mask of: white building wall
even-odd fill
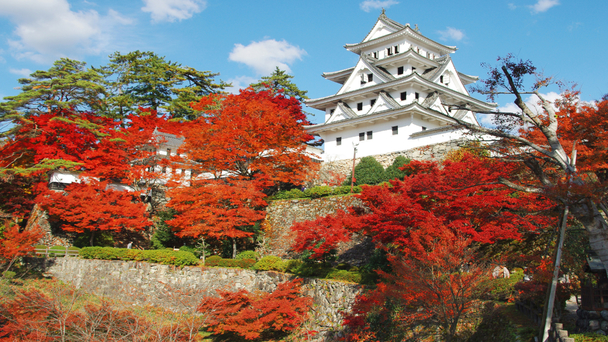
[[[443,131],[434,133],[430,132],[421,137],[411,138],[410,135],[414,133],[423,132],[423,127],[430,131],[441,126],[422,120],[418,117],[404,116],[395,120],[389,121],[380,121],[370,125],[355,127],[338,131],[320,133],[321,137],[325,140],[325,145],[324,162],[353,158],[353,144],[358,144],[358,150],[357,155],[361,156],[391,153],[443,142],[460,138],[462,135],[462,131],[452,132]],[[398,134],[393,136],[392,132],[392,126],[398,126]],[[367,140],[367,132],[372,130],[373,134],[372,140]],[[359,133],[365,133],[365,140],[359,141]],[[337,147],[336,140],[339,136],[341,139],[341,145]]]

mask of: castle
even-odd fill
[[[335,95],[305,101],[307,106],[325,111],[325,123],[307,126],[308,132],[324,139],[325,148],[323,158],[325,162],[353,159],[353,149],[357,147],[357,157],[387,154],[460,139],[464,131],[455,126],[455,117],[478,125],[473,111],[491,111],[497,106],[478,100],[470,96],[464,85],[476,82],[478,78],[457,71],[450,56],[457,48],[440,44],[420,34],[417,28],[400,24],[388,18],[383,10],[372,29],[360,43],[344,45],[346,49],[359,55],[359,60],[354,67],[338,71],[323,73],[323,77],[343,85]]]

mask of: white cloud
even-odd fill
[[[465,36],[464,32],[461,30],[450,27],[446,27],[448,28],[444,31],[438,31],[441,37],[439,38],[442,40],[453,40],[458,41],[462,40]]]
[[[385,1],[377,0],[366,0],[360,3],[360,7],[363,11],[368,12],[369,12],[373,9],[375,10],[383,8],[388,8],[391,6],[400,3],[394,0],[383,0]]]
[[[539,104],[539,98],[535,95],[529,95],[525,100],[525,104],[530,108],[533,113],[542,113],[543,111],[542,107]],[[510,102],[496,109],[500,112],[521,113],[521,110],[512,102]],[[493,126],[492,119],[492,115],[484,114],[479,114],[478,119],[482,125],[487,126]],[[540,94],[543,98],[553,103],[557,100],[561,98],[561,94],[554,92],[550,92],[545,94]]]
[[[117,25],[122,25],[130,23],[129,19],[120,16],[116,11],[110,10],[106,17],[93,10],[73,12],[67,0],[48,0],[44,1],[32,0],[0,0],[0,15],[9,17],[16,25],[14,32],[15,39],[9,39],[8,43],[14,56],[19,59],[25,58],[44,63],[54,60],[59,57],[78,56],[89,54],[98,54],[109,44],[111,30]]]
[[[272,39],[267,39],[257,42],[253,42],[246,46],[237,43],[229,55],[229,60],[242,63],[254,69],[257,74],[262,75],[270,75],[277,67],[288,72],[291,71],[288,65],[292,63],[296,60],[301,60],[303,56],[308,53],[297,46],[292,45],[285,40],[279,41]]]
[[[512,3],[508,3],[508,7],[510,10],[514,10],[518,7],[516,5]]]
[[[176,20],[182,20],[191,18],[195,13],[199,13],[205,9],[207,5],[206,0],[143,0],[145,6],[141,8],[142,11],[151,13],[151,17],[154,22],[164,22],[162,21],[173,22]]]
[[[255,83],[257,83],[259,80],[255,78],[247,76],[239,76],[230,79],[229,78],[227,82],[232,84],[232,86],[225,89],[228,92],[234,94],[238,94],[240,89],[247,88],[250,84]]]
[[[551,8],[560,4],[558,0],[538,0],[537,3],[531,6],[527,6],[531,8],[533,13],[539,13],[544,12]]]
[[[25,68],[19,69],[9,68],[9,72],[13,74],[19,75],[25,77],[29,77],[32,72],[30,69]]]

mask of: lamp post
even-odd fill
[[[358,143],[353,143],[354,154],[353,155],[353,160],[351,176],[351,188],[350,192],[353,193],[354,182],[355,178],[355,166],[356,154],[358,146]]]

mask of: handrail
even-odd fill
[[[45,248],[37,247],[36,247],[34,251],[36,255],[43,255],[48,258],[50,256],[54,257],[59,256],[66,256],[64,257],[73,256],[79,256],[79,250],[72,250],[68,248],[70,247],[65,247],[65,250],[61,249],[51,249],[50,247],[46,246]]]

